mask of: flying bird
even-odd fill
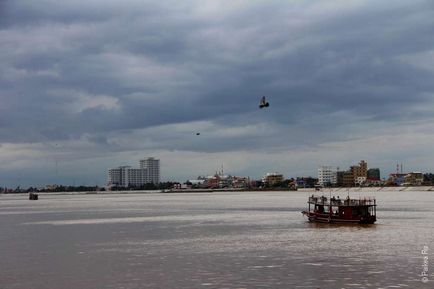
[[[263,96],[260,102],[259,108],[261,109],[265,107],[268,107],[269,105],[269,104],[266,100],[265,96]]]
[[[201,134],[199,132],[195,134],[197,135],[197,136]]]

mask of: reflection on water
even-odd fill
[[[191,288],[432,288],[432,282],[421,283],[422,262],[421,248],[434,244],[434,210],[431,205],[434,200],[434,192],[375,192],[378,202],[377,223],[373,225],[344,225],[308,223],[299,211],[305,209],[308,193],[298,192],[205,193],[203,194],[59,195],[41,195],[39,201],[29,202],[24,195],[0,195],[0,280],[1,288]],[[433,269],[429,279],[434,280]]]

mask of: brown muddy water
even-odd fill
[[[77,288],[85,289],[110,288],[289,288],[337,289],[345,288],[434,288],[434,192],[410,192],[374,192],[364,195],[377,197],[377,223],[373,225],[320,225],[308,223],[300,212],[306,208],[309,192],[231,192],[176,194],[115,194],[93,195],[40,195],[39,201],[29,201],[26,195],[0,195],[0,289],[40,289]],[[426,272],[428,281],[423,283],[422,276]],[[350,197],[358,197],[358,193],[351,193]]]

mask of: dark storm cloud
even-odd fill
[[[264,123],[278,126],[274,140],[264,142],[260,133],[242,138],[235,136],[225,140],[211,139],[199,142],[165,138],[164,131],[154,135],[155,147],[201,151],[241,149],[275,146],[288,140],[288,136],[295,132],[299,135],[315,134],[317,138],[290,138],[293,146],[342,138],[360,121],[403,121],[407,119],[427,117],[413,108],[432,101],[428,95],[434,90],[433,71],[414,66],[401,57],[433,50],[433,5],[428,1],[395,1],[393,7],[375,2],[296,2],[292,4],[278,1],[266,2],[235,2],[238,7],[232,9],[222,2],[211,8],[204,7],[212,2],[188,1],[180,4],[175,1],[162,3],[135,1],[122,4],[116,1],[59,2],[55,1],[2,1],[0,58],[2,63],[0,85],[1,108],[0,142],[31,142],[79,138],[84,134],[104,135],[162,125],[210,120],[222,127]],[[263,94],[270,98],[271,106],[268,114],[258,110],[258,101]],[[106,138],[94,137],[98,143],[107,145]],[[341,113],[350,117],[344,120],[332,115]]]

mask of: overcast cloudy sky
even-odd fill
[[[215,172],[223,164],[226,172],[258,178],[268,171],[278,171],[289,177],[316,174],[317,166],[323,164],[346,168],[362,159],[367,160],[370,167],[380,167],[383,176],[393,171],[397,161],[404,163],[404,170],[434,171],[434,2],[417,0],[401,1],[233,1],[110,1],[106,0],[66,1],[0,1],[0,186],[25,186],[52,183],[101,185],[106,182],[107,169],[121,165],[137,166],[140,158],[153,156],[161,159],[163,180],[182,180]],[[270,107],[259,111],[258,104],[261,95],[268,96]]]

